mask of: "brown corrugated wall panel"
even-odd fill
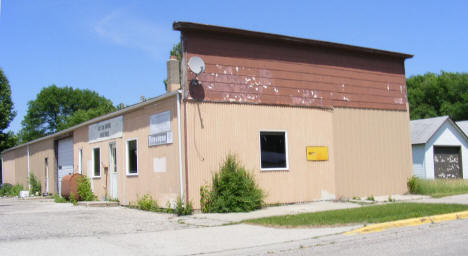
[[[412,175],[411,156],[411,150],[408,112],[377,110],[357,109],[335,108],[333,120],[334,145],[336,188],[336,196],[344,196],[349,198],[355,196],[385,195],[392,194],[401,194],[407,192],[406,181]]]
[[[326,49],[274,42],[256,41],[234,37],[227,39],[215,35],[184,33],[184,49],[187,61],[191,56],[199,56],[205,61],[206,69],[198,78],[203,88],[203,100],[214,102],[229,102],[321,107],[329,108],[335,106],[343,107],[396,110],[405,111],[407,101],[403,59],[365,54],[352,53],[341,50]],[[188,72],[188,82],[195,77],[193,73]]]
[[[195,208],[199,208],[200,196],[199,192],[200,186],[211,183],[212,174],[218,171],[220,165],[228,153],[234,153],[245,166],[253,172],[261,188],[267,192],[266,202],[271,203],[279,202],[284,203],[316,200],[322,198],[327,198],[334,193],[334,177],[332,111],[313,108],[219,103],[188,103],[187,119],[188,133],[189,198],[194,204]],[[260,171],[260,155],[259,134],[260,130],[269,131],[287,131],[289,162],[289,171]],[[313,162],[306,160],[306,146],[314,146],[329,146],[330,160]]]

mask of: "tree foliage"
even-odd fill
[[[13,103],[11,99],[11,90],[10,85],[8,80],[4,74],[2,69],[0,69],[0,152],[6,149],[15,145],[16,143],[16,136],[11,132],[7,132],[5,131],[8,127],[10,123],[16,115],[13,107]]]
[[[451,73],[442,71],[440,74],[428,73],[421,75],[412,76],[407,79],[408,100],[410,107],[410,116],[412,120],[417,119],[448,115],[455,121],[464,120],[468,120],[468,73]]]
[[[115,109],[111,101],[93,91],[85,89],[83,90],[70,87],[57,87],[55,84],[42,89],[34,100],[28,102],[28,110],[22,122],[22,128],[19,134],[20,139],[23,143],[70,127],[98,116],[114,111]]]

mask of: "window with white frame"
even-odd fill
[[[100,170],[101,172],[100,163],[100,149],[98,146],[97,148],[93,148],[93,176],[96,177],[100,177],[101,175]]]
[[[80,149],[79,148],[78,155],[78,170],[79,174],[82,174],[82,151],[84,150]]]
[[[287,140],[287,135],[285,131],[260,131],[260,140],[261,162],[261,170],[288,170],[288,163]]]
[[[133,140],[128,140],[126,144],[127,164],[127,174],[130,175],[136,175],[138,172],[137,145],[137,140],[135,139],[131,139]]]

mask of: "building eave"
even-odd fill
[[[42,141],[49,139],[55,138],[59,138],[67,135],[71,133],[75,130],[81,127],[112,118],[135,110],[156,102],[160,101],[165,99],[176,95],[179,91],[173,91],[147,100],[143,102],[138,103],[117,111],[113,112],[94,118],[79,124],[63,130],[47,136],[41,137],[36,139],[16,146],[5,150],[1,152],[1,154],[29,145]]]
[[[183,32],[188,31],[219,33],[264,40],[271,40],[315,46],[327,48],[331,48],[376,55],[405,59],[412,58],[413,55],[404,53],[382,50],[371,48],[350,45],[324,41],[302,38],[283,35],[268,33],[233,28],[188,22],[173,22],[173,29]]]

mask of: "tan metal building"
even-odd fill
[[[100,197],[118,198],[123,205],[136,200],[138,195],[149,193],[162,205],[180,196],[199,207],[199,188],[211,181],[211,177],[228,153],[234,153],[255,176],[260,185],[267,193],[266,201],[270,203],[286,203],[345,197],[394,194],[406,192],[406,180],[412,174],[408,108],[405,81],[404,60],[413,56],[405,54],[313,40],[177,21],[172,27],[181,32],[181,65],[174,58],[168,61],[168,93],[113,113],[97,118],[47,137],[2,152],[4,168],[3,182],[27,184],[27,172],[35,173],[45,185],[49,183],[47,192],[57,193],[59,176],[67,172],[81,172],[91,178],[94,192]],[[188,61],[193,57],[200,57],[205,64],[203,72],[197,75],[189,68]],[[72,168],[62,155],[67,155],[67,137],[71,139]]]

